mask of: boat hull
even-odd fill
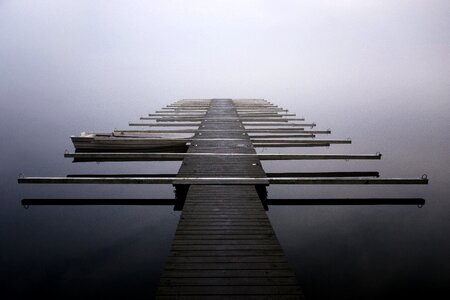
[[[100,151],[105,152],[118,152],[122,151],[131,152],[158,152],[162,151],[167,152],[186,152],[188,147],[188,140],[153,139],[126,138],[104,137],[99,138],[90,136],[72,136],[71,139],[76,150],[76,151],[91,152],[96,152]]]

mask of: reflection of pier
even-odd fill
[[[331,133],[327,130],[309,130],[305,127],[315,127],[314,123],[291,123],[291,121],[303,121],[303,118],[287,118],[296,116],[263,100],[246,100],[216,99],[212,100],[182,100],[166,107],[162,111],[140,118],[148,123],[129,123],[133,126],[159,127],[155,129],[115,131],[120,134],[183,133],[192,133],[193,137],[185,140],[189,147],[186,153],[148,152],[89,152],[66,153],[65,157],[73,158],[74,162],[107,161],[183,161],[178,174],[74,174],[63,177],[19,177],[19,183],[62,184],[173,184],[176,188],[176,199],[23,199],[22,204],[26,206],[35,205],[172,205],[182,212],[171,250],[157,294],[161,298],[196,298],[201,296],[234,297],[302,298],[301,290],[279,244],[265,211],[271,205],[423,205],[425,201],[420,198],[379,198],[279,199],[267,198],[266,185],[275,184],[427,184],[427,178],[380,178],[379,173],[374,171],[265,173],[261,165],[261,160],[354,160],[381,159],[381,154],[257,154],[254,147],[320,147],[335,144],[350,144],[351,140],[312,139],[317,135]],[[194,127],[194,129],[159,129],[167,126]]]
[[[70,206],[83,205],[128,205],[159,206],[163,205],[178,206],[183,206],[185,200],[173,199],[149,199],[137,198],[133,199],[129,198],[102,199],[82,198],[62,198],[58,199],[52,198],[31,198],[22,200],[22,205],[27,206],[60,205],[62,206],[66,205]],[[426,201],[422,198],[334,198],[336,199],[328,198],[325,199],[315,198],[309,199],[266,199],[264,203],[267,205],[424,205]]]

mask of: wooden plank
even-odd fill
[[[294,134],[298,133],[305,134],[329,134],[332,132],[328,130],[304,130],[304,128],[296,128],[274,129],[244,129],[242,128],[237,130],[225,130],[228,132],[237,132],[244,133],[248,135],[253,136],[252,134],[269,133],[273,133],[280,134],[285,133]],[[113,131],[120,134],[121,133],[173,133],[202,133],[213,132],[220,133],[226,131],[221,129],[216,130],[192,129],[153,129],[149,130],[119,130]]]
[[[328,185],[333,184],[382,184],[386,185],[399,184],[428,184],[428,179],[420,178],[328,178],[315,178],[293,177],[263,177],[259,178],[237,177],[143,177],[110,177],[112,178],[104,177],[21,177],[17,179],[19,184],[150,184],[199,185],[257,185],[280,184],[323,184]]]
[[[276,250],[270,249],[250,249],[248,250],[221,250],[223,251],[215,250],[208,251],[182,250],[178,251],[174,250],[171,250],[171,254],[168,261],[170,264],[170,257],[179,257],[183,256],[190,257],[228,257],[251,256],[284,256],[284,255],[281,249]],[[274,235],[257,235],[264,239],[269,239],[274,238]],[[175,239],[182,239],[184,236],[175,235]],[[224,240],[228,239],[228,235],[224,235]],[[239,235],[245,237],[250,235]],[[186,237],[190,237],[188,234]],[[206,240],[209,237],[205,237]],[[241,239],[245,241],[245,238]]]
[[[261,153],[257,154],[253,153],[201,153],[199,152],[179,153],[113,153],[103,152],[105,153],[65,153],[63,157],[91,161],[118,161],[122,160],[139,161],[166,160],[182,160],[189,157],[204,159],[217,159],[221,158],[229,160],[234,159],[241,160],[247,158],[247,159],[272,160],[352,160],[381,159],[381,154],[271,154]]]
[[[166,124],[152,123],[136,123],[132,122],[128,124],[130,125],[128,126],[134,126],[139,127],[137,126],[148,127],[197,127],[201,124],[197,122],[195,123],[170,123]]]
[[[196,262],[192,263],[182,262],[175,262],[166,264],[166,270],[215,270],[240,270],[244,269],[251,270],[265,270],[267,269],[278,270],[276,269],[283,270],[289,269],[287,262],[244,262],[240,263],[226,262],[221,263],[215,262]]]
[[[418,178],[304,178],[287,177],[283,178],[269,178],[270,184],[381,184],[385,185],[390,184],[428,184],[428,179]]]
[[[147,116],[152,116],[159,117],[157,116],[176,117],[182,117],[186,116],[197,117],[202,117],[206,115],[206,111],[169,111],[157,111],[154,113],[147,114]],[[260,112],[256,111],[257,112],[249,111],[243,111],[239,113],[238,112],[237,116],[242,117],[276,117],[280,118],[287,117],[294,117],[297,115],[293,113],[281,113],[277,111],[264,111]]]
[[[265,204],[272,205],[328,205],[326,206],[333,205],[395,205],[417,205],[421,206],[425,204],[425,199],[421,198],[335,198],[333,199],[267,199]]]
[[[18,184],[172,184],[175,178],[169,177],[149,178],[141,177],[143,178],[131,177],[110,177],[112,178],[104,177],[22,177],[18,179]]]
[[[291,133],[310,134],[329,134],[332,132],[329,130],[304,130],[306,129],[299,127],[295,127],[297,128],[285,128],[281,129],[273,128],[260,128],[248,129],[250,128],[245,129],[246,134],[257,133],[274,133],[272,134],[286,133],[293,134]]]
[[[332,145],[329,143],[290,143],[286,142],[282,143],[262,143],[256,142],[252,144],[255,148],[260,147],[269,148],[267,147],[273,148],[292,147],[298,148],[301,147],[328,147]]]
[[[278,177],[366,177],[364,176],[371,177],[379,177],[379,172],[373,171],[351,171],[347,172],[293,172],[271,173],[266,173],[267,177],[273,177],[271,178]]]
[[[228,245],[230,244],[222,245],[186,245],[172,244],[172,251],[199,251],[205,253],[205,251],[225,251],[242,250],[246,251],[261,250],[275,250],[279,251],[281,245],[277,244],[262,244],[250,245],[242,244]],[[237,268],[239,269],[243,267],[238,267],[237,262],[236,265],[231,266],[233,268]],[[225,268],[222,266],[218,266],[220,267],[215,266],[214,268]],[[287,264],[283,264],[283,268],[287,268]],[[264,268],[268,268],[270,266],[264,265],[263,269]],[[213,268],[210,264],[209,267],[210,269]],[[257,267],[261,268],[262,264]],[[200,268],[204,268],[203,266],[199,266]],[[227,261],[226,264],[230,264]]]
[[[80,198],[26,198],[21,201],[21,204],[25,206],[30,206],[55,205],[62,206],[69,205],[67,206],[90,205],[146,205],[144,206],[153,205],[175,205],[178,201],[174,199],[134,199],[126,198],[104,199]]]
[[[159,110],[152,113],[146,114],[148,116],[179,116],[188,115],[203,116],[207,113],[206,112],[205,110],[195,111],[195,110],[191,112],[189,111],[183,111],[163,110]]]
[[[241,112],[237,112],[237,115],[241,117],[252,116],[266,116],[281,117],[279,118],[286,117],[294,117],[297,115],[294,113],[288,113],[277,111],[239,111]]]
[[[209,109],[202,108],[188,109],[181,109],[173,108],[163,107],[161,111],[155,111],[158,112],[205,112]]]
[[[138,177],[151,177],[149,178],[158,177],[176,177],[177,174],[141,174],[135,173],[137,174],[69,174],[65,176],[68,177],[75,177],[73,178],[82,177],[109,177],[113,178]],[[288,176],[291,177],[293,176]]]
[[[241,300],[270,300],[274,299],[274,295],[234,295],[230,296],[230,295],[226,296],[222,295],[185,295],[181,296],[176,296],[176,299],[191,300],[201,300],[205,299],[212,300],[222,300],[226,299]],[[304,299],[296,295],[276,295],[275,299],[280,300],[291,300]],[[161,300],[170,299],[174,299],[174,296],[168,295],[170,296],[159,296],[155,299]]]
[[[351,144],[351,140],[331,140],[319,139],[313,140],[307,139],[309,140],[301,139],[265,139],[253,137],[252,136],[251,141],[255,143],[295,143],[302,144],[300,143],[311,144],[325,144],[323,143],[332,144]]]
[[[259,135],[253,134],[249,134],[250,138],[269,138],[276,139],[299,138],[314,138],[315,136],[314,134],[310,133],[306,133],[304,134],[257,134]]]
[[[227,118],[229,119],[224,118],[208,119],[204,117],[165,117],[161,118],[155,117],[140,117],[140,120],[154,120],[157,122],[195,122],[204,121],[208,122],[208,121],[212,122],[219,121],[236,121],[240,119],[236,118]],[[241,117],[240,120],[244,122],[250,126],[252,126],[252,122],[267,123],[279,123],[277,122],[287,123],[291,121],[305,121],[301,118],[285,118],[263,117]],[[306,126],[311,124],[306,124]],[[280,126],[285,126],[284,124]]]
[[[186,240],[180,239],[173,242],[173,245],[278,245],[276,241],[272,240],[235,240],[223,240],[221,239],[217,240],[211,239],[207,240],[203,239],[193,240],[194,239]],[[208,224],[202,222],[198,224],[205,226],[209,224],[214,222],[208,222]],[[223,224],[220,226],[231,226],[228,224]],[[229,261],[227,258],[223,261]],[[180,222],[180,225],[184,225],[184,224]],[[271,226],[270,224],[266,226]],[[258,223],[253,223],[256,224]]]
[[[237,185],[246,185],[250,184],[252,185],[261,184],[266,185],[270,182],[264,178],[239,178],[233,177],[225,178],[219,177],[215,178],[197,177],[199,178],[191,177],[181,177],[177,178],[169,177],[121,177],[110,177],[112,178],[104,177],[22,177],[17,179],[19,184],[172,184],[176,185],[183,184],[199,184],[214,185],[218,184]]]
[[[314,123],[304,123],[306,124],[300,123],[291,123],[283,124],[285,123],[280,124],[262,123],[254,123],[245,122],[241,123],[246,127],[257,126],[268,126],[266,127],[272,126],[276,126],[283,127],[281,126],[296,127],[314,127],[317,125]]]
[[[287,277],[291,278],[294,277],[292,271],[288,270],[247,270],[210,270],[209,272],[205,272],[201,270],[168,270],[164,272],[162,278],[264,278],[283,277]]]
[[[204,236],[211,235],[234,235],[232,236],[241,235],[264,234],[272,234],[271,228],[267,228],[253,229],[243,226],[240,228],[232,227],[234,228],[220,229],[211,229],[201,226],[201,229],[196,230],[192,229],[192,230],[184,228],[177,231],[177,235],[187,235],[191,236],[198,235]],[[238,246],[234,246],[229,249],[224,246],[222,250],[249,250],[245,246],[239,245]],[[237,214],[239,215],[245,216],[245,213]],[[249,212],[246,214],[254,214],[254,212]],[[218,246],[215,250],[219,251]],[[197,213],[197,215],[202,215],[201,213]],[[211,215],[209,214],[202,214],[205,215]],[[266,250],[265,248],[260,250]]]
[[[259,263],[278,262],[282,262],[287,263],[287,259],[283,256],[251,256],[229,257],[186,257],[180,256],[182,257],[172,257],[170,262],[177,263]],[[237,242],[242,243],[242,240]]]
[[[181,294],[184,295],[253,295],[272,295],[276,296],[281,295],[303,295],[300,289],[297,285],[293,286],[282,286],[278,285],[270,286],[203,286],[199,287],[195,286],[173,286],[168,287],[160,286],[158,291],[160,294],[178,296]]]
[[[115,130],[114,133],[123,134],[131,133],[135,134],[144,133],[196,133],[199,131],[196,129],[160,129],[140,130],[130,130],[126,129],[128,130]]]
[[[174,237],[178,240],[212,240],[235,241],[237,240],[246,241],[250,239],[255,240],[263,240],[265,241],[274,237],[274,234],[258,234],[236,235],[222,235],[177,235]],[[240,256],[250,256],[273,255],[282,255],[282,252],[275,253],[272,251],[254,251],[250,252],[246,251],[216,251],[207,253],[191,252],[184,251],[181,253],[172,253],[176,256]],[[245,217],[237,218],[224,217],[224,219],[232,221],[237,220],[245,220]],[[212,221],[219,219],[221,219],[217,217],[213,217],[209,218],[199,218],[202,219]],[[198,215],[186,215],[185,217],[195,218]],[[259,217],[259,219],[264,220],[267,216],[265,217]]]
[[[266,277],[236,278],[183,278],[163,278],[161,279],[161,283],[165,285],[174,285],[181,286],[185,285],[194,286],[198,285],[215,286],[229,286],[234,285],[243,286],[252,285],[250,286],[273,285],[295,285],[297,281],[295,277]]]

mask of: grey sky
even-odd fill
[[[181,97],[241,97],[292,98],[298,89],[310,96],[325,89],[338,92],[344,89],[387,88],[394,86],[404,89],[419,89],[432,85],[436,93],[448,92],[450,61],[449,57],[450,41],[450,1],[354,1],[341,1],[1,1],[0,6],[0,49],[1,87],[8,89],[19,86],[29,85],[44,89],[49,85],[58,85],[62,88],[76,85],[89,86],[93,83],[110,86],[115,90],[138,96],[153,95],[162,103]]]

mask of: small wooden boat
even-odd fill
[[[76,151],[91,152],[95,151],[116,152],[125,151],[130,152],[134,151],[145,152],[157,152],[161,151],[168,152],[186,152],[188,144],[193,136],[192,134],[175,134],[147,133],[129,133],[117,131],[110,133],[91,133],[83,132],[78,136],[70,136],[76,150]]]

